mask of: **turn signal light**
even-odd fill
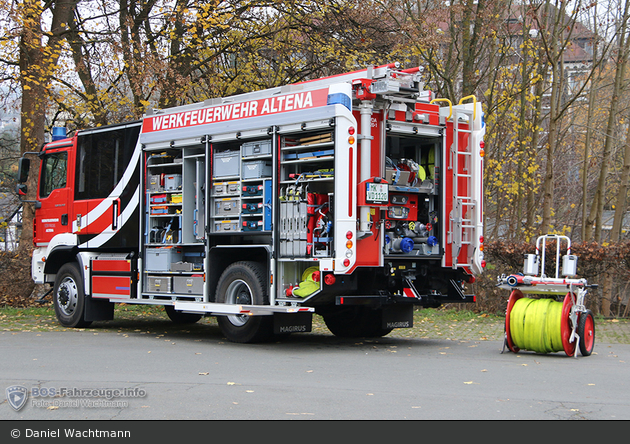
[[[349,144],[353,145],[355,143],[355,139],[354,136],[349,136],[348,141]]]

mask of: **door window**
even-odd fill
[[[67,177],[67,152],[60,152],[45,155],[42,162],[41,174],[40,181],[41,185],[40,190],[40,198],[47,198],[53,190],[66,187]]]

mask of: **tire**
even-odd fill
[[[202,314],[185,313],[177,310],[171,305],[165,305],[164,307],[167,315],[171,321],[177,324],[193,324],[197,322],[202,318]]]
[[[580,338],[579,348],[582,355],[585,356],[590,356],[594,348],[595,340],[595,327],[593,314],[590,310],[579,314],[577,332]]]
[[[369,338],[384,337],[394,329],[390,328],[386,329],[382,328],[382,309],[374,309],[364,306],[353,306],[349,307],[342,307],[330,313],[322,315],[328,328],[335,336],[345,338],[354,338],[365,337]]]
[[[269,297],[267,293],[267,281],[264,268],[260,263],[245,261],[240,261],[232,264],[225,269],[217,282],[216,299],[217,303],[252,305],[269,305]],[[239,343],[258,342],[263,342],[273,338],[273,316],[225,315],[216,317],[221,330],[228,340]]]
[[[89,326],[91,321],[84,321],[85,301],[86,297],[84,291],[83,278],[77,263],[73,262],[62,266],[56,276],[53,291],[53,303],[56,316],[59,322],[65,327],[82,328]]]

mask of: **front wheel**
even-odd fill
[[[581,354],[584,356],[590,356],[594,348],[595,338],[595,327],[593,314],[589,309],[586,312],[580,313],[578,323],[577,332],[580,338],[579,346]]]
[[[269,298],[267,292],[267,281],[264,268],[260,263],[245,261],[232,263],[226,268],[219,279],[216,292],[217,302],[236,305],[269,305]],[[266,341],[273,336],[273,316],[253,316],[237,314],[237,315],[218,316],[217,321],[223,333],[229,341],[242,343]]]
[[[58,320],[63,326],[77,328],[81,328],[89,326],[91,321],[84,321],[85,296],[82,276],[78,264],[74,263],[67,263],[61,267],[56,276],[53,293],[53,301],[55,313]]]

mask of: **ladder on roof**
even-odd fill
[[[448,240],[451,244],[452,264],[453,269],[464,266],[471,266],[473,259],[473,249],[469,248],[465,262],[459,262],[459,257],[464,245],[472,245],[473,241],[477,235],[476,214],[479,205],[473,196],[473,164],[472,137],[474,118],[474,110],[466,110],[459,107],[453,107],[453,142],[450,148],[450,171],[452,175],[453,191],[453,201],[452,210],[449,217],[449,225]],[[469,135],[467,144],[460,144],[460,139],[464,133]]]

